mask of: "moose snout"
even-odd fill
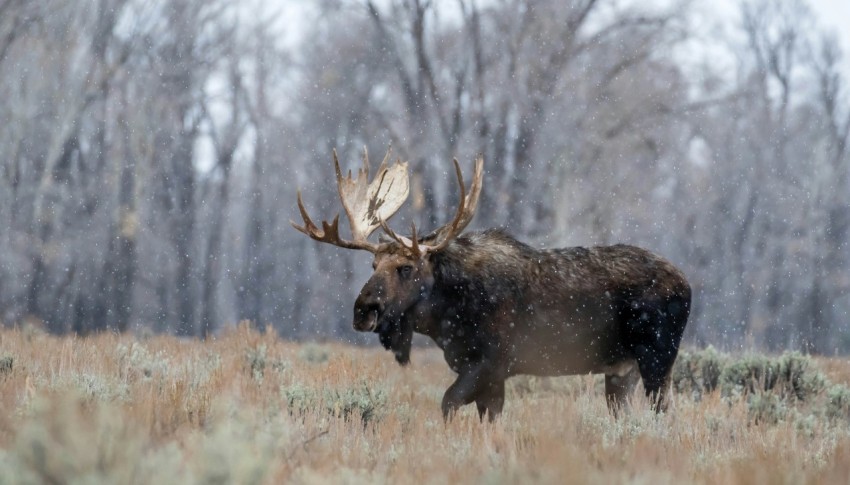
[[[376,301],[366,301],[361,297],[355,302],[354,313],[353,328],[358,331],[366,332],[369,331],[374,331],[377,327],[378,317],[381,312],[381,305]]]
[[[379,318],[384,310],[384,288],[380,281],[373,277],[362,289],[358,297],[355,302],[354,311],[353,328],[358,331],[364,332],[375,331],[377,327]]]

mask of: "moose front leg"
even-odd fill
[[[484,412],[491,409],[491,416],[498,414],[501,410],[504,398],[504,379],[500,377],[484,362],[462,367],[455,382],[448,388],[443,397],[441,406],[444,419],[448,420],[459,407],[476,401],[481,415],[483,407]]]
[[[501,412],[504,404],[505,386],[504,380],[496,380],[481,391],[476,399],[476,404],[482,422],[486,413],[490,422],[494,422]]]

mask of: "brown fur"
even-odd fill
[[[428,335],[443,349],[446,360],[459,377],[444,395],[442,409],[447,418],[460,405],[476,402],[479,412],[493,418],[502,410],[505,378],[518,374],[555,375],[590,373],[606,373],[606,394],[613,408],[622,404],[640,374],[646,391],[662,410],[669,375],[689,313],[691,290],[683,274],[667,261],[641,248],[623,245],[587,248],[536,250],[497,230],[461,235],[440,251],[416,256],[400,244],[385,244],[375,257],[375,271],[355,303],[354,329],[377,331],[383,345],[394,352],[399,363],[407,364],[413,331]],[[421,238],[420,242],[428,244],[436,235]]]

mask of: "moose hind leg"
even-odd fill
[[[659,352],[655,349],[644,345],[638,345],[635,349],[639,369],[646,393],[646,396],[650,398],[653,408],[657,412],[665,411],[667,405],[666,401],[667,389],[669,386],[669,378],[676,355],[675,351],[671,352],[667,351]]]
[[[633,352],[636,359],[645,390],[656,412],[666,411],[667,401],[666,397],[670,383],[670,377],[688,315],[689,299],[672,298],[661,305],[645,305],[636,317],[637,321],[632,323],[633,329],[637,326],[641,329],[633,334],[634,340]]]
[[[605,388],[606,400],[610,411],[616,418],[620,410],[624,408],[628,403],[628,399],[631,395],[640,377],[637,366],[634,364],[628,372],[621,374],[605,374]]]

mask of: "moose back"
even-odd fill
[[[459,375],[442,397],[442,414],[448,419],[460,406],[475,402],[481,417],[495,418],[503,408],[506,378],[520,374],[547,376],[592,373],[605,373],[605,392],[609,404],[615,411],[631,393],[639,378],[657,411],[665,408],[670,375],[689,313],[692,290],[681,271],[657,255],[635,246],[623,245],[536,250],[499,230],[462,233],[476,211],[483,178],[483,158],[476,159],[472,184],[467,194],[458,161],[453,161],[462,195],[453,221],[425,235],[418,235],[414,225],[409,236],[398,235],[385,223],[405,202],[409,191],[407,163],[398,161],[389,167],[389,151],[370,184],[368,156],[364,150],[363,165],[355,177],[341,173],[337,156],[333,155],[340,198],[350,222],[352,239],[341,239],[337,218],[317,228],[306,212],[299,191],[298,204],[304,223],[292,226],[313,239],[351,249],[366,250],[374,254],[373,273],[354,302],[354,330],[377,332],[382,345],[393,352],[398,363],[408,364],[413,332],[429,336],[443,351],[448,365]],[[367,237],[380,227],[389,238],[376,244]]]

